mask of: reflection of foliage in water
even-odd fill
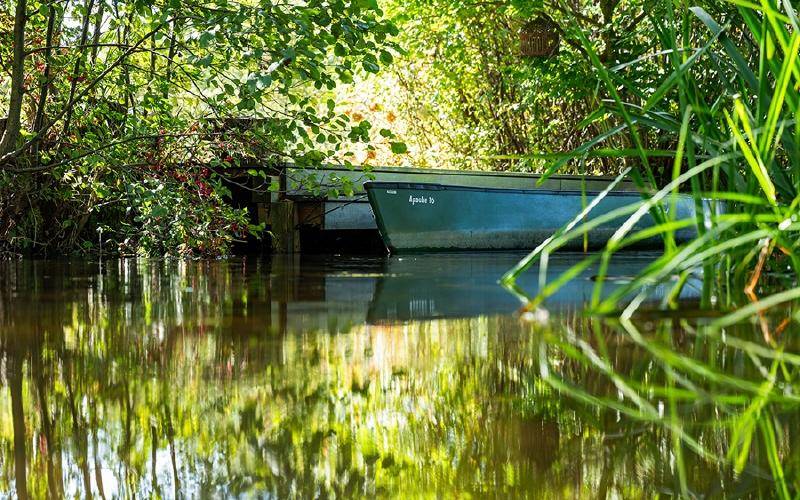
[[[63,282],[45,284],[42,275],[60,273],[20,265],[6,272],[5,298],[19,290],[27,296],[6,302],[2,319],[6,357],[15,363],[8,376],[24,381],[18,392],[5,393],[2,439],[8,457],[14,454],[13,404],[19,400],[23,406],[27,436],[22,461],[27,462],[27,488],[35,497],[54,492],[71,494],[91,487],[96,493],[118,491],[133,495],[170,494],[176,486],[188,491],[236,492],[270,490],[280,494],[367,493],[420,488],[423,492],[458,484],[471,491],[514,485],[514,471],[505,466],[493,472],[495,455],[506,455],[504,442],[484,441],[482,423],[493,418],[477,401],[491,395],[484,384],[497,369],[480,361],[490,355],[487,337],[501,330],[500,319],[482,319],[392,327],[360,327],[347,331],[285,331],[286,297],[272,304],[269,290],[283,287],[280,277],[250,280],[239,266],[196,264],[137,266],[130,262],[107,268],[103,278],[63,272]],[[6,460],[4,470],[4,490],[16,487],[14,460]],[[468,478],[483,459],[483,476]],[[508,384],[499,372],[495,384]],[[267,277],[256,268],[254,276]]]
[[[632,306],[615,325],[596,319],[586,319],[572,328],[547,335],[547,343],[551,346],[540,358],[544,380],[560,392],[584,403],[599,415],[612,416],[640,429],[640,434],[661,452],[652,456],[668,464],[672,477],[671,492],[682,495],[741,496],[762,493],[787,499],[800,485],[796,447],[800,400],[796,379],[800,358],[796,354],[797,342],[790,337],[778,348],[765,345],[755,324],[723,325],[724,321],[648,320],[631,318]],[[708,475],[708,467],[718,473]]]
[[[633,405],[637,413],[621,412],[631,401],[619,397],[622,380],[655,406],[661,390],[673,393],[682,429],[718,456],[726,453],[728,419],[715,419],[720,407],[744,409],[753,392],[722,391],[712,380],[702,386],[713,399],[691,398],[678,369],[670,382],[650,352],[609,326],[573,317],[554,330],[521,323],[509,316],[423,321],[387,326],[363,326],[364,311],[344,297],[322,299],[324,272],[299,273],[279,262],[145,263],[123,261],[107,264],[101,276],[95,266],[26,262],[5,265],[0,275],[0,322],[6,386],[0,397],[0,491],[42,497],[49,494],[80,495],[85,491],[141,497],[206,492],[221,494],[270,491],[280,496],[495,494],[555,497],[612,493],[643,498],[664,490],[679,491],[682,469],[693,491],[713,493],[722,488],[772,488],[772,483],[753,479],[754,466],[768,472],[757,459],[736,479],[721,462],[683,452],[684,468],[669,458],[674,444],[669,425]],[[695,346],[685,337],[680,346],[744,380],[750,375],[741,356],[730,356],[704,339]],[[585,395],[591,405],[560,396],[551,386]],[[762,410],[778,415],[778,385]],[[788,450],[789,429],[785,424],[777,441],[782,450]],[[613,370],[598,374],[596,359],[610,359]]]

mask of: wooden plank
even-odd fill
[[[377,229],[374,215],[368,201],[363,201],[352,202],[332,201],[326,201],[324,205],[325,207],[324,224],[323,229],[328,230],[371,229]]]
[[[274,253],[297,253],[300,249],[300,239],[297,231],[296,220],[297,214],[294,201],[288,200],[271,203],[269,216],[270,220],[270,229],[272,236],[272,247]]]
[[[297,216],[298,224],[306,226],[311,226],[323,229],[325,217],[324,213],[326,209],[327,203],[323,201],[314,200],[312,201],[299,201],[295,203],[295,208],[297,212]]]

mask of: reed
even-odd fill
[[[573,32],[591,58],[608,98],[584,123],[608,119],[607,133],[556,159],[545,173],[555,173],[570,161],[580,161],[601,147],[605,156],[613,156],[603,143],[617,135],[633,150],[617,150],[617,157],[636,159],[619,177],[629,176],[640,186],[642,201],[609,215],[623,221],[604,249],[556,276],[548,275],[548,256],[573,238],[579,238],[600,221],[586,218],[594,205],[590,199],[586,210],[522,260],[502,278],[502,283],[525,300],[527,309],[539,308],[566,282],[593,267],[597,274],[587,314],[614,317],[621,335],[644,351],[648,376],[618,368],[606,349],[606,337],[589,328],[587,335],[553,336],[549,344],[560,353],[554,359],[568,359],[615,385],[617,395],[598,395],[563,375],[543,357],[543,375],[559,391],[596,408],[604,408],[624,418],[661,427],[672,436],[672,454],[677,472],[676,495],[693,496],[686,457],[722,464],[737,474],[755,467],[757,476],[770,478],[774,497],[789,498],[800,489],[796,459],[783,420],[800,409],[797,378],[800,357],[793,353],[791,337],[797,318],[794,306],[800,297],[799,229],[800,181],[800,32],[797,11],[788,0],[729,0],[739,17],[722,23],[702,8],[664,0],[649,18],[659,42],[651,57],[664,59],[663,77],[645,85],[626,76],[643,58],[613,67],[604,65],[586,36],[575,28]],[[699,282],[702,287],[700,306],[710,318],[695,324],[677,319],[646,333],[636,321],[655,284],[672,288],[658,303],[659,310],[677,310],[682,289]],[[663,237],[665,250],[637,275],[607,293],[609,262],[640,239],[656,235]],[[677,192],[689,193],[696,200],[696,219],[676,220],[672,206]],[[537,263],[540,285],[534,297],[517,287],[516,278]],[[653,164],[654,152],[673,159],[667,182]],[[676,245],[675,231],[694,225],[696,238]],[[657,223],[646,230],[634,229],[635,222],[650,213]],[[724,447],[711,448],[705,435],[722,432]],[[691,339],[682,346],[675,345],[676,332]],[[704,407],[704,422],[689,417]],[[652,136],[662,141],[657,149],[648,149]],[[729,361],[718,364],[710,353],[717,352]],[[748,376],[740,374],[746,364]]]
[[[798,254],[800,159],[800,127],[797,118],[800,101],[800,35],[797,12],[788,0],[731,1],[739,17],[722,25],[701,7],[685,8],[665,0],[649,18],[660,45],[653,48],[652,57],[664,59],[664,76],[655,82],[627,79],[627,72],[644,58],[612,67],[604,65],[587,37],[576,27],[573,32],[589,55],[609,97],[584,123],[607,119],[612,124],[603,135],[556,159],[544,174],[551,175],[571,161],[581,161],[599,147],[607,157],[613,152],[602,145],[615,134],[633,147],[616,151],[621,159],[635,153],[635,162],[619,176],[630,176],[640,188],[643,200],[616,215],[624,220],[603,251],[576,265],[576,269],[550,279],[547,274],[547,256],[571,239],[580,237],[595,223],[581,214],[544,244],[533,251],[503,277],[503,283],[512,288],[518,275],[538,263],[542,287],[528,304],[536,308],[580,269],[597,265],[597,280],[589,311],[605,315],[619,310],[630,298],[653,284],[673,282],[675,289],[663,306],[676,308],[680,290],[692,275],[703,274],[703,307],[719,304],[721,297],[749,297],[750,301],[769,302],[775,299],[757,297],[768,271],[779,268],[797,278],[800,267]],[[664,241],[664,253],[629,283],[610,294],[602,294],[610,258],[643,238],[660,234]],[[657,179],[664,177],[651,162],[656,152],[662,158],[666,148],[647,149],[652,137],[669,146],[672,160],[669,182],[658,184]],[[674,206],[677,192],[689,193],[695,198],[697,218],[693,220],[676,220]],[[694,225],[697,235],[693,241],[679,245],[675,243],[675,231]],[[645,230],[634,229],[635,222],[650,213],[658,224]]]

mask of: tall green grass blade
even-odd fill
[[[580,223],[600,202],[606,196],[622,181],[629,172],[631,168],[627,168],[620,174],[601,192],[587,205],[585,209],[578,214],[563,228],[547,239],[539,245],[505,274],[501,279],[501,283],[513,283],[517,276],[532,266],[536,261],[545,248],[564,233],[569,231]]]
[[[689,105],[685,111],[678,142],[675,158],[673,165],[672,180],[675,181],[680,175],[686,144],[686,139],[688,134],[689,124],[692,114],[692,109]],[[672,192],[672,197],[670,211],[670,220],[674,220],[677,215],[677,208],[679,184],[675,183]]]
[[[760,137],[759,148],[762,157],[769,157],[770,150],[775,146],[774,142],[779,121],[787,92],[788,87],[791,81],[791,68],[795,65],[800,47],[800,33],[796,32],[792,35],[791,44],[787,57],[785,58],[776,82],[774,96],[770,103],[764,130]]]
[[[755,177],[771,204],[776,205],[776,196],[775,187],[771,180],[767,171],[760,157],[751,145],[757,143],[750,124],[750,119],[739,99],[735,101],[735,110],[738,121],[744,127],[745,133],[751,142],[748,142],[739,130],[739,126],[726,110],[724,114],[729,127],[746,161]]]

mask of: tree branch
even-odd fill
[[[18,138],[21,126],[21,113],[24,90],[24,68],[25,54],[24,50],[25,38],[25,28],[27,20],[26,9],[26,0],[18,0],[16,8],[13,41],[12,79],[8,114],[5,129],[0,140],[0,158],[12,151]]]
[[[152,37],[166,25],[170,21],[166,21],[161,23],[145,35],[127,50],[103,71],[79,93],[72,98],[57,115],[37,132],[24,144],[20,148],[6,153],[0,156],[0,168],[7,168],[5,166],[18,157],[33,144],[41,140],[45,133],[56,124],[59,120],[65,116],[69,109],[73,108],[78,100],[84,97],[112,71],[123,63],[127,58],[131,54],[138,50],[141,45]],[[19,0],[23,2],[26,0]]]

